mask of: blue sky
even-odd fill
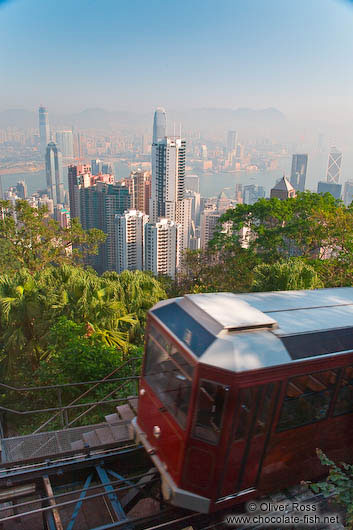
[[[0,0],[0,62],[1,68],[0,109],[16,107],[35,108],[42,102],[53,111],[74,111],[89,107],[98,107],[110,109],[148,111],[158,105],[181,109],[196,107],[245,107],[260,108],[273,106],[292,115],[306,114],[319,119],[323,114],[353,118],[353,4],[342,0],[45,0]]]

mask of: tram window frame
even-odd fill
[[[335,417],[351,413],[353,413],[353,399],[347,398],[347,389],[353,398],[353,365],[349,365],[342,368],[343,371],[336,398],[334,405],[333,414]],[[350,407],[348,409],[342,410],[342,402],[346,402],[350,403]],[[345,374],[349,371],[347,370],[352,370],[352,376],[350,377]]]
[[[194,366],[188,360],[179,348],[171,341],[158,329],[154,326],[150,325],[148,339],[146,345],[145,362],[143,375],[147,383],[152,389],[165,407],[183,430],[186,430],[192,392]],[[183,359],[183,366],[180,366],[180,359]],[[160,369],[163,362],[166,369]]]
[[[197,398],[192,431],[192,437],[212,445],[218,445],[220,440],[223,426],[225,413],[228,401],[228,396],[229,386],[218,382],[206,379],[200,379],[198,389]],[[209,391],[210,389],[205,388],[205,385],[213,385],[216,387],[223,389],[223,393],[220,414],[218,422],[214,421],[217,413],[215,400]],[[202,392],[210,404],[213,400],[213,406],[208,411],[204,408],[201,409],[201,398]],[[201,413],[206,414],[207,421],[200,419]],[[217,388],[216,393],[217,395],[218,390]]]
[[[278,421],[276,428],[276,432],[281,432],[320,422],[324,420],[328,417],[338,379],[338,369],[329,369],[316,372],[305,373],[294,377],[288,378],[286,388],[286,394],[283,400]],[[324,412],[321,417],[314,417],[318,409],[318,405],[313,403],[315,397],[327,395]],[[306,385],[302,391],[301,386],[304,378],[313,380],[313,384],[317,386],[327,385],[321,390],[312,390],[308,391]],[[331,374],[335,374],[335,378],[334,382],[330,384],[329,378],[325,383],[320,378],[320,374]],[[294,417],[300,413],[304,419],[300,420],[299,418],[292,424],[287,421],[290,416]],[[291,385],[293,391],[299,394],[296,396],[287,396]],[[300,402],[300,407],[296,407]],[[308,416],[305,418],[305,413]]]

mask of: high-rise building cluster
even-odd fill
[[[190,177],[193,189],[186,191],[185,184],[186,142],[180,137],[166,136],[166,114],[163,108],[158,108],[154,114],[152,149],[152,173],[140,169],[132,171],[129,177],[116,182],[112,173],[104,173],[111,169],[98,160],[92,160],[91,165],[71,165],[68,169],[68,180],[71,217],[78,217],[84,229],[99,228],[107,234],[106,243],[100,247],[98,256],[90,258],[90,264],[100,272],[107,270],[114,270],[120,272],[125,269],[132,270],[140,269],[152,271],[155,275],[166,274],[173,277],[181,263],[183,252],[189,248],[199,248],[197,228],[200,222],[200,197],[199,190],[198,176]]]

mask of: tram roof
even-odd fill
[[[240,294],[224,293],[210,293],[189,295],[160,302],[152,309],[152,313],[183,343],[200,362],[232,371],[239,372],[286,364],[299,360],[330,354],[340,353],[353,350],[353,287],[327,289]]]

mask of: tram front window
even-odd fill
[[[224,385],[209,381],[201,380],[199,390],[196,417],[193,432],[193,436],[209,443],[216,444],[219,442],[221,432],[224,408],[228,389],[229,388]]]
[[[146,380],[166,408],[173,416],[182,428],[186,427],[188,413],[192,387],[192,383],[193,367],[167,338],[151,326],[150,328],[146,351],[146,358],[144,376]]]

